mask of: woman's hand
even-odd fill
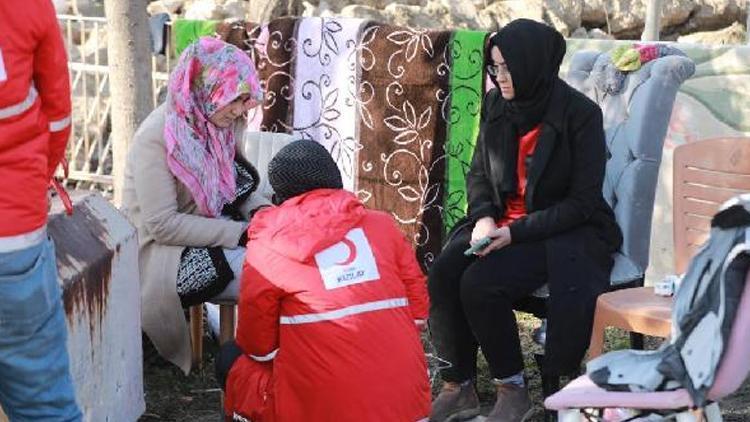
[[[508,226],[504,226],[489,233],[490,237],[494,238],[491,244],[481,251],[477,252],[477,256],[483,257],[495,250],[498,250],[510,244],[512,240],[510,230]]]
[[[483,217],[476,222],[474,227],[472,233],[470,244],[473,245],[483,238],[489,235],[493,231],[497,230],[497,226],[494,220],[490,217]]]

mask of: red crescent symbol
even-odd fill
[[[350,240],[345,237],[341,242],[347,247],[349,254],[347,258],[343,261],[334,265],[344,266],[349,265],[356,259],[356,247],[354,243]]]

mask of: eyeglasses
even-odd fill
[[[495,77],[501,74],[502,74],[509,77],[510,73],[507,67],[507,65],[503,64],[504,65],[492,64],[487,64],[486,66],[486,70],[489,75]]]

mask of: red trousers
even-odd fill
[[[273,396],[271,383],[273,370],[273,362],[258,362],[253,360],[246,355],[241,355],[234,363],[230,371],[227,381],[224,407],[227,422],[250,420],[254,422],[271,422],[275,421]]]

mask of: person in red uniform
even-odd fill
[[[531,405],[523,374],[523,358],[513,308],[515,302],[526,297],[545,284],[549,285],[544,370],[547,375],[569,375],[577,370],[588,344],[597,296],[608,287],[612,260],[610,254],[618,249],[622,239],[613,214],[602,193],[606,156],[601,110],[597,104],[562,81],[557,74],[567,47],[561,34],[545,24],[526,19],[512,21],[489,39],[486,55],[486,69],[495,87],[484,97],[480,130],[467,180],[468,218],[456,224],[448,242],[429,270],[428,285],[431,303],[430,326],[433,342],[440,358],[452,364],[440,373],[445,383],[433,404],[431,421],[442,421],[471,418],[479,413],[480,408],[474,385],[478,347],[482,349],[497,388],[497,398],[486,422],[520,422],[530,414]],[[494,240],[474,256],[464,256],[465,250],[488,235]]]
[[[219,378],[222,383],[227,366],[234,362],[226,380],[225,409],[227,420],[310,422],[339,421],[405,422],[426,421],[430,411],[430,386],[419,332],[427,317],[428,303],[425,278],[416,260],[413,249],[390,216],[383,212],[367,210],[354,194],[344,190],[338,168],[325,148],[314,141],[302,140],[286,145],[269,163],[269,180],[281,205],[258,211],[248,230],[247,254],[240,296],[236,343],[225,347],[219,357]]]
[[[54,8],[50,0],[2,0],[0,4],[0,135],[0,405],[11,420],[58,421],[76,421],[82,418],[75,401],[66,346],[67,329],[58,282],[54,248],[47,236],[48,189],[52,176],[62,159],[70,132],[71,97],[66,55]]]

